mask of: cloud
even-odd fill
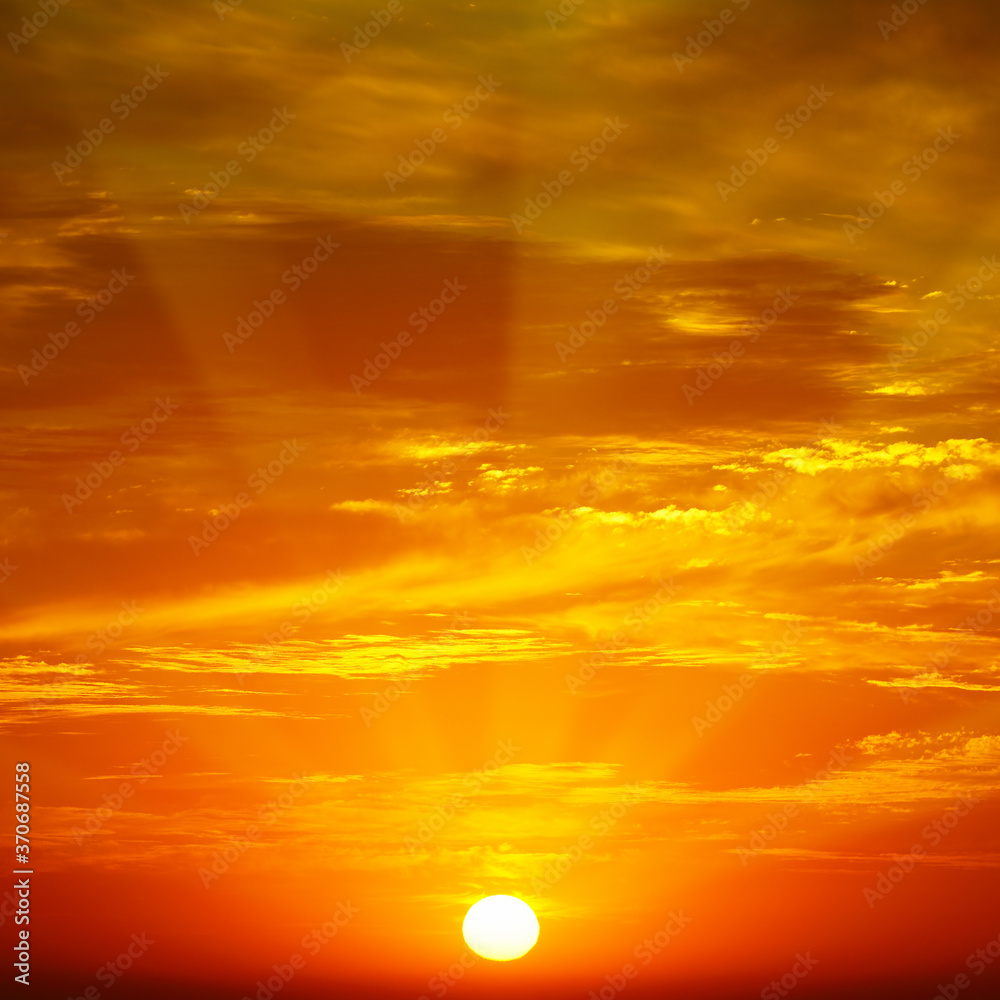
[[[765,461],[782,464],[810,476],[833,469],[850,472],[882,468],[901,469],[941,468],[956,478],[968,478],[983,470],[1000,466],[1000,450],[990,441],[980,438],[942,441],[932,447],[902,440],[889,445],[874,442],[854,441],[828,441],[817,447],[788,449],[772,452],[764,456]]]

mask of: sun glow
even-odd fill
[[[481,899],[470,908],[463,923],[463,935],[470,948],[482,957],[497,961],[507,961],[519,958],[530,950],[538,939],[539,927],[538,920],[530,907],[520,899],[507,895],[493,895]]]

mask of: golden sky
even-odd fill
[[[114,996],[246,996],[298,951],[306,965],[281,996],[583,997],[613,986],[629,962],[626,996],[757,996],[789,974],[800,997],[870,986],[909,999],[968,974],[962,996],[988,996],[1000,964],[977,971],[966,959],[997,938],[1000,562],[997,327],[1000,263],[996,11],[982,0],[815,4],[789,0],[375,3],[55,0],[6,8],[0,243],[4,449],[0,567],[3,745],[32,766],[39,996],[79,997],[137,934],[155,942],[114,985]],[[523,897],[540,917],[540,943],[519,962],[463,964],[462,915],[475,900],[496,892]]]

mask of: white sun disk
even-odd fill
[[[529,905],[517,898],[507,895],[492,895],[479,900],[468,911],[463,923],[463,936],[470,948],[480,956],[495,961],[507,961],[519,958],[532,948],[538,938],[539,928],[538,920]]]

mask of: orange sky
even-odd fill
[[[961,996],[990,996],[1000,963],[976,971],[966,960],[997,939],[1000,539],[997,347],[996,12],[983,1],[926,2],[893,23],[892,3],[809,5],[788,0],[454,3],[68,2],[27,39],[18,25],[41,7],[7,8],[0,241],[4,455],[0,584],[4,746],[33,765],[37,995],[251,996],[297,952],[306,962],[280,997],[692,996],[754,997],[791,975],[796,996],[923,997],[967,974]],[[540,942],[519,962],[463,965],[462,916],[490,893],[520,895],[539,914]],[[153,943],[111,989],[95,972],[145,932]],[[322,945],[311,933],[345,923]]]

